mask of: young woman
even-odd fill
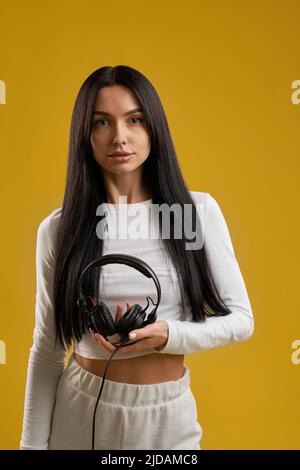
[[[91,74],[82,85],[76,100],[72,116],[66,186],[62,207],[55,209],[40,223],[37,234],[37,286],[35,327],[28,365],[21,449],[91,449],[93,411],[108,359],[115,350],[114,342],[100,333],[96,335],[88,329],[85,318],[76,307],[78,278],[87,265],[102,255],[120,253],[134,256],[149,264],[157,276],[161,286],[161,299],[155,323],[133,330],[138,340],[117,350],[108,369],[97,413],[94,449],[200,449],[202,429],[197,419],[196,401],[190,387],[190,372],[184,361],[184,355],[232,342],[245,340],[252,335],[254,322],[250,303],[225,220],[217,201],[208,193],[188,190],[181,173],[164,111],[156,90],[143,74],[133,68],[121,66],[102,67]],[[118,264],[104,266],[86,276],[85,292],[94,292],[115,314],[115,321],[121,318],[125,304],[129,310],[134,303],[144,304],[147,296],[155,299],[156,291],[153,282],[131,267]],[[121,207],[140,211],[142,228],[150,221],[150,208],[156,204],[171,208],[173,204],[190,206],[192,216],[187,218],[194,228],[199,223],[203,237],[199,246],[187,250],[187,236],[174,236],[175,221],[180,219],[171,216],[171,235],[163,237],[164,225],[160,218],[155,226],[160,237],[133,238],[126,231],[123,237],[114,237],[118,220],[123,230],[127,225]],[[97,230],[99,205],[105,209],[108,231],[108,238],[98,237]],[[73,344],[74,350],[67,365],[65,356]],[[126,197],[126,204],[120,203],[119,196]]]

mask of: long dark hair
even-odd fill
[[[70,347],[74,339],[80,341],[87,328],[85,321],[76,306],[77,294],[77,282],[81,272],[92,260],[102,255],[103,240],[95,236],[96,226],[100,219],[96,220],[96,209],[102,202],[106,202],[106,192],[99,165],[94,158],[90,141],[93,109],[97,94],[101,88],[115,84],[121,84],[132,90],[143,111],[151,140],[150,154],[144,163],[144,174],[151,186],[153,204],[165,203],[170,206],[175,203],[192,205],[192,222],[194,227],[198,216],[195,204],[184,181],[178,162],[164,110],[157,92],[151,83],[142,73],[131,67],[120,65],[115,67],[105,66],[93,72],[83,83],[76,98],[71,121],[66,184],[59,225],[57,231],[55,251],[54,302],[56,337],[65,349]],[[164,246],[175,266],[179,281],[184,318],[186,318],[186,300],[188,301],[193,321],[204,321],[208,315],[225,315],[231,312],[221,299],[214,281],[204,246],[200,249],[186,250],[186,239],[171,237],[163,239]],[[95,292],[99,290],[100,273],[98,269],[87,271],[83,285],[85,292]]]

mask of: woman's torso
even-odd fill
[[[106,374],[106,379],[118,382],[136,384],[151,384],[164,382],[173,380],[177,380],[183,375],[184,369],[184,355],[178,355],[154,353],[132,358],[115,360],[110,361]],[[95,375],[103,377],[105,369],[107,365],[108,360],[86,358],[74,352],[75,360],[81,367]]]
[[[128,209],[134,207],[145,206],[146,210],[142,226],[147,228],[146,232],[156,236],[137,239],[122,235],[121,239],[110,236],[104,239],[103,255],[121,253],[135,256],[148,263],[155,272],[159,279],[161,287],[161,297],[157,319],[181,319],[181,304],[180,287],[176,269],[166,252],[159,234],[157,222],[153,221],[150,210],[151,204],[150,200],[143,203],[129,205]],[[121,359],[112,359],[108,366],[106,378],[113,381],[136,384],[148,384],[159,383],[172,380],[178,380],[184,372],[184,355],[151,353],[135,357],[128,357]],[[101,298],[112,312],[117,304],[124,304],[125,300],[131,304],[138,303],[144,307],[146,295],[156,302],[157,292],[153,280],[144,276],[135,270],[125,265],[114,264],[103,266],[101,276]],[[108,360],[107,358],[98,359],[86,357],[98,354],[94,342],[90,342],[88,336],[78,345],[74,356],[79,365],[95,375],[103,376]],[[108,214],[108,230],[114,236],[114,231],[122,221],[123,213],[119,205],[105,204]]]

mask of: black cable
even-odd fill
[[[122,345],[128,341],[128,337],[126,337],[126,338],[120,341],[117,346],[116,349],[111,355],[108,361],[103,374],[102,381],[98,396],[96,402],[93,415],[92,435],[92,446],[91,450],[94,450],[94,446],[95,428],[95,424],[96,412],[98,404],[104,384],[106,374],[109,364],[111,360],[114,355]],[[138,340],[134,342],[129,343],[131,344],[130,345],[134,344],[142,340]]]

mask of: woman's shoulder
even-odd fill
[[[56,226],[59,222],[61,217],[62,207],[59,207],[50,212],[47,216],[40,221],[40,226],[43,226],[41,227],[51,229]]]
[[[189,191],[189,192],[193,199],[196,203],[205,204],[208,193],[204,192],[196,191]]]
[[[214,198],[212,197],[210,193],[206,192],[194,191],[189,191],[190,194],[196,205],[198,210],[203,214],[205,213],[207,208],[212,202],[216,202]]]
[[[206,192],[193,191],[189,191],[195,203],[199,216],[203,223],[203,228],[209,222],[215,223],[220,221],[223,222],[224,216],[220,205],[218,201],[210,193]]]
[[[38,228],[38,236],[42,238],[53,239],[61,217],[62,207],[58,207],[50,212],[49,214],[40,221]]]
[[[194,201],[205,208],[220,206],[216,200],[210,193],[206,192],[193,191],[189,191]]]

